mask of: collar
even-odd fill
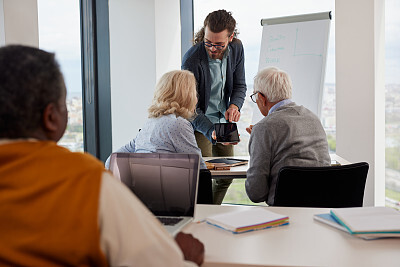
[[[9,139],[3,138],[5,139],[0,139],[0,145],[15,143],[20,142],[35,142],[40,140],[33,138],[25,138],[13,139]]]
[[[228,43],[228,46],[224,54],[223,58],[228,58],[230,53],[230,49],[231,51],[230,47],[230,43]]]
[[[284,99],[286,100],[282,100],[274,105],[269,111],[268,114],[269,115],[279,108],[280,107],[284,106],[293,102],[292,101],[291,99]]]

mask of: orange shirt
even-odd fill
[[[0,265],[47,266],[107,266],[107,261],[100,248],[100,238],[98,220],[99,195],[101,183],[101,175],[104,170],[102,163],[90,155],[79,153],[73,153],[51,141],[23,141],[0,145]]]

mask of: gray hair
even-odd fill
[[[275,67],[269,67],[263,69],[258,72],[254,79],[254,92],[260,91],[264,96],[266,96],[269,102],[277,102],[282,100],[292,98],[292,84],[291,80],[289,76],[286,72]]]

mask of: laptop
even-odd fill
[[[126,185],[163,224],[169,233],[173,235],[177,234],[184,226],[193,220],[196,201],[197,201],[197,192],[200,160],[199,155],[195,154],[165,153],[112,153],[110,160],[110,171]]]

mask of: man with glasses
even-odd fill
[[[292,86],[290,78],[287,73],[277,68],[272,67],[261,70],[256,76],[254,80],[254,93],[250,96],[252,101],[256,103],[261,113],[265,117],[252,127],[246,129],[250,134],[249,147],[250,161],[245,186],[248,197],[254,202],[260,202],[264,201],[269,205],[273,205],[275,191],[278,174],[281,167],[288,166],[312,166],[317,167],[330,165],[330,159],[325,131],[318,117],[303,106],[299,106],[290,100],[292,93]]]
[[[244,51],[242,43],[237,37],[236,22],[231,13],[224,10],[218,10],[209,14],[204,21],[204,25],[196,35],[194,42],[194,46],[189,49],[184,56],[182,64],[182,68],[193,72],[197,80],[198,102],[196,110],[197,115],[192,122],[195,129],[195,134],[197,143],[202,152],[202,157],[219,156],[233,156],[233,145],[228,145],[216,144],[212,137],[215,123],[236,122],[240,119],[240,109],[243,104],[246,93],[246,89],[244,65]],[[219,179],[213,181],[213,191],[214,203],[221,204],[232,179]]]

